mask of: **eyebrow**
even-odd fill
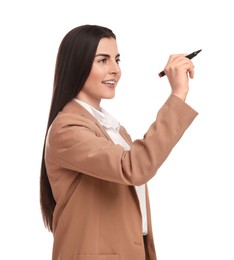
[[[108,54],[100,53],[94,56],[96,57],[103,56],[109,58],[110,58],[110,55]],[[115,58],[119,58],[120,56],[120,54],[117,54]]]

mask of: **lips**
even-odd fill
[[[101,82],[104,84],[113,85],[117,84],[116,83],[116,80],[106,80]]]

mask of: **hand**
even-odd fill
[[[172,93],[183,100],[185,100],[188,92],[189,90],[189,82],[188,73],[190,78],[194,78],[194,66],[190,59],[186,58],[186,54],[181,54],[177,55],[172,55],[170,56],[168,61],[164,70],[165,74],[166,74],[170,84],[171,85]]]

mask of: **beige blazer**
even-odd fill
[[[155,260],[156,256],[151,225],[149,200],[147,190],[148,235],[143,239],[142,232],[141,213],[138,198],[134,186],[147,183],[155,174],[197,114],[191,107],[175,96],[171,95],[159,111],[156,120],[152,124],[143,139],[132,142],[130,137],[124,128],[120,129],[121,134],[131,146],[130,151],[126,151],[119,145],[115,145],[94,117],[80,105],[74,101],[69,102],[57,116],[48,132],[45,157],[47,170],[54,197],[57,204],[54,212],[53,227],[54,242],[52,260]]]

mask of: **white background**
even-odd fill
[[[111,28],[116,35],[121,56],[122,78],[119,83],[115,100],[103,102],[102,106],[109,110],[127,129],[134,139],[141,138],[155,117],[158,110],[170,93],[170,88],[166,77],[160,79],[157,74],[163,69],[171,53],[189,53],[202,48],[201,53],[193,59],[195,66],[195,77],[190,84],[190,91],[187,101],[199,114],[153,179],[149,182],[153,227],[158,260],[234,260],[234,178],[233,156],[234,138],[233,115],[234,111],[233,92],[233,71],[234,47],[233,26],[234,22],[232,1],[201,0],[193,1],[178,0],[148,1],[95,1],[49,1],[10,1],[1,1],[0,8],[0,76],[1,100],[0,104],[1,122],[1,133],[0,232],[1,244],[0,259],[51,260],[52,242],[52,235],[44,228],[40,212],[39,197],[39,180],[41,155],[51,96],[54,68],[58,47],[65,34],[73,28],[82,24],[100,24]]]

